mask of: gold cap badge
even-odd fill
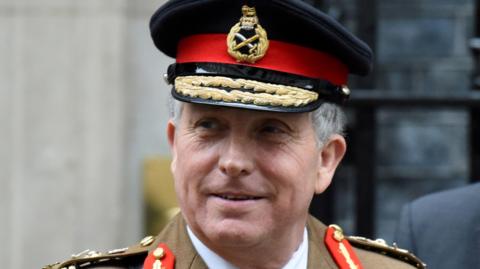
[[[266,32],[259,23],[255,8],[244,5],[242,9],[243,16],[241,17],[239,22],[232,27],[227,37],[228,53],[239,62],[243,62],[254,63],[264,57],[268,49],[269,43]]]

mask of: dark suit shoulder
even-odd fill
[[[372,240],[363,237],[353,236],[347,236],[346,238],[355,249],[355,251],[365,268],[378,268],[401,269],[416,268],[425,269],[426,265],[418,258],[407,250],[399,248],[396,246],[388,246],[385,241],[380,239]]]
[[[412,207],[419,209],[428,208],[430,211],[432,208],[437,208],[437,210],[450,210],[455,211],[459,209],[463,209],[466,205],[469,208],[476,207],[480,208],[480,183],[479,183],[469,185],[453,189],[443,191],[427,195],[422,197],[415,200],[411,203]]]
[[[437,243],[441,243],[439,239],[457,238],[457,240],[468,240],[469,235],[464,231],[478,226],[480,215],[480,183],[479,183],[458,188],[430,194],[415,200],[404,206],[398,228],[399,244],[403,244],[404,239],[400,240],[400,236],[405,232],[400,229],[410,229],[412,232],[407,239],[411,241],[426,240],[436,243],[428,248],[434,247],[438,249]],[[415,252],[419,255],[417,245],[398,245],[402,247],[413,247]],[[453,225],[456,227],[462,227],[462,229],[450,229]],[[442,247],[446,247],[454,242],[450,241]],[[442,231],[449,231],[447,234]]]
[[[74,255],[69,259],[62,262],[58,262],[50,265],[44,266],[43,269],[52,269],[91,268],[129,269],[139,269],[143,268],[143,263],[148,253],[150,247],[156,239],[154,236],[147,236],[138,243],[133,246],[111,250],[106,252],[102,252],[87,250]]]
[[[478,229],[480,221],[480,182],[458,188],[430,194],[417,199],[410,203],[406,204],[403,208],[397,228],[395,239],[400,247],[409,248],[432,268],[472,268],[479,264],[480,260],[479,255],[480,229]]]

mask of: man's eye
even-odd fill
[[[219,123],[213,120],[202,120],[197,123],[197,127],[203,128],[206,129],[214,129],[219,128]]]
[[[267,125],[262,127],[261,130],[263,133],[274,134],[280,134],[285,132],[279,127],[271,125]]]

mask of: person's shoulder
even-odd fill
[[[142,268],[145,259],[152,244],[156,239],[154,236],[147,236],[138,243],[129,247],[115,249],[104,252],[86,250],[80,253],[72,255],[70,259],[45,266],[41,269],[60,269],[83,268],[120,268]]]
[[[410,203],[413,209],[420,210],[425,209],[438,208],[435,210],[450,210],[454,211],[465,208],[465,207],[470,208],[475,206],[480,207],[480,203],[474,201],[480,201],[480,183],[476,183],[456,188],[438,192],[426,195],[417,199]]]
[[[395,245],[391,246],[381,239],[373,240],[362,237],[354,236],[347,236],[346,238],[355,250],[355,252],[362,264],[364,268],[378,268],[401,269],[409,269],[416,268],[423,269],[427,267],[422,261],[413,254],[407,250],[399,248]]]
[[[474,183],[476,184],[472,184],[464,186],[433,193],[424,196],[414,201],[419,202],[423,202],[436,201],[440,199],[443,200],[446,198],[461,197],[465,197],[461,199],[464,199],[471,198],[475,197],[476,199],[480,199],[480,195],[478,195],[480,192],[480,183]]]
[[[344,235],[343,230],[340,226],[334,224],[326,226],[318,220],[311,216],[306,227],[312,231],[309,235],[313,236],[310,240],[315,244],[322,242],[328,252],[328,254],[339,268],[358,268],[354,266],[360,265],[365,268],[411,269],[416,268],[423,269],[427,267],[422,261],[409,251],[400,248],[395,245],[389,246],[383,239],[371,240],[364,237],[354,236],[348,236]]]

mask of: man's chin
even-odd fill
[[[230,219],[224,219],[214,224],[208,226],[203,228],[210,227],[210,231],[204,231],[207,236],[210,237],[210,240],[221,244],[225,246],[238,247],[247,246],[251,246],[256,244],[264,238],[264,231],[269,229],[263,229],[265,224],[259,224],[254,221],[241,219]]]

